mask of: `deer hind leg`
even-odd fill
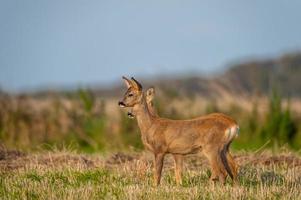
[[[223,165],[224,164],[219,164],[218,169],[216,173],[215,172],[214,174],[212,169],[212,174],[210,178],[211,181],[215,181],[220,180],[220,176],[221,177],[222,181],[220,182],[226,182],[222,180],[224,179],[226,180],[227,176],[228,175],[226,170]]]
[[[235,184],[237,181],[237,167],[233,158],[229,151],[229,144],[225,146],[221,152],[221,158],[225,169]]]
[[[183,159],[183,155],[179,154],[173,154],[174,159],[175,163],[175,173],[176,181],[177,185],[181,185],[182,183],[182,175]]]
[[[232,179],[234,183],[237,183],[237,174],[238,168],[236,164],[234,159],[230,153],[231,152],[227,152],[226,157],[230,166],[230,167],[233,177]]]
[[[224,184],[226,179],[226,175],[227,175],[225,171],[221,156],[220,157],[220,152],[217,148],[216,150],[205,153],[205,154],[209,161],[211,167],[211,171],[212,173],[210,179],[210,180],[214,182],[219,180],[222,184]]]
[[[154,176],[155,186],[158,186],[160,184],[161,176],[163,166],[164,156],[166,156],[162,153],[158,154],[155,154],[155,159],[154,163],[155,171]]]

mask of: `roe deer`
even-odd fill
[[[177,184],[182,184],[181,175],[183,160],[183,156],[187,154],[196,153],[202,151],[208,159],[211,167],[212,174],[210,179],[214,181],[218,179],[221,183],[225,183],[227,172],[235,182],[237,174],[237,169],[234,161],[232,157],[229,153],[229,146],[233,140],[238,135],[239,129],[237,124],[232,118],[220,113],[215,113],[189,120],[174,120],[162,118],[159,117],[152,112],[148,105],[146,96],[142,90],[141,84],[133,78],[130,80],[124,77],[123,78],[128,88],[124,96],[122,101],[118,102],[120,107],[131,107],[132,111],[135,115],[141,132],[142,141],[145,147],[154,153],[155,159],[154,163],[155,169],[154,179],[156,185],[160,185],[161,174],[163,165],[163,161],[165,154],[169,153],[173,155],[176,164],[175,171]]]
[[[230,177],[235,181],[236,181],[237,173],[237,167],[234,160],[232,156],[228,150],[223,150],[225,151],[220,153],[226,153],[226,157],[222,157],[222,159],[226,159],[228,160],[224,161],[222,166],[220,166],[221,171],[226,178],[227,174],[227,171],[229,171]],[[155,93],[155,89],[152,87],[148,89],[147,88],[145,99],[146,97],[146,101],[147,105],[149,111],[152,116],[159,117],[155,108],[153,104],[153,101]],[[235,123],[231,118],[225,115],[222,114],[219,116],[224,117],[225,117],[225,120],[229,120],[231,124],[231,121]],[[131,118],[134,118],[135,114],[132,110],[128,112],[128,116]],[[181,183],[181,178],[179,177],[176,178],[177,184]],[[219,178],[217,177],[212,177],[213,180]],[[217,114],[219,113],[214,113],[211,115]],[[228,146],[225,148],[229,148],[229,144]],[[177,171],[175,171],[175,174],[177,174]],[[221,156],[225,156],[223,155],[221,154]],[[177,170],[176,167],[175,170]]]

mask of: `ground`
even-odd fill
[[[297,154],[288,151],[276,153],[272,153],[263,151],[255,153],[235,152],[235,159],[240,166],[239,179],[239,184],[232,186],[230,179],[225,185],[210,183],[209,179],[210,173],[206,159],[201,156],[188,156],[185,160],[185,170],[183,176],[183,185],[177,186],[174,179],[173,168],[173,161],[169,155],[165,160],[162,184],[158,187],[153,187],[152,168],[152,155],[146,152],[119,153],[86,155],[68,151],[48,151],[36,153],[24,153],[17,151],[1,150],[0,155],[0,199],[224,199],[301,199],[301,159]]]

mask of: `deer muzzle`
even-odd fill
[[[118,102],[119,107],[123,108],[127,106],[121,101]]]

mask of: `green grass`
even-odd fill
[[[300,198],[300,180],[292,180],[281,171],[265,171],[252,168],[248,168],[245,175],[240,178],[240,182],[239,186],[231,186],[230,182],[225,185],[214,185],[208,182],[208,176],[204,171],[197,175],[193,175],[185,173],[182,186],[176,186],[171,173],[165,174],[161,187],[152,187],[152,177],[147,177],[146,180],[139,181],[131,174],[101,169],[82,171],[73,170],[55,171],[42,171],[32,170],[15,173],[1,173],[1,181],[0,194],[3,199],[85,199],[167,199],[196,199],[200,198],[209,199],[220,199],[224,198],[229,199],[237,198],[250,199],[262,199],[271,198],[296,199]]]
[[[174,179],[173,166],[167,163],[164,169],[162,183],[159,187],[153,187],[152,168],[151,164],[148,160],[144,166],[140,159],[119,164],[107,165],[105,158],[91,157],[87,157],[95,164],[89,167],[79,160],[77,161],[73,158],[80,158],[83,156],[65,154],[62,156],[48,154],[48,155],[29,156],[14,163],[20,162],[22,167],[11,170],[2,170],[0,173],[0,195],[1,199],[301,199],[301,173],[300,166],[289,166],[287,163],[266,165],[247,163],[241,163],[238,185],[233,186],[230,180],[227,181],[226,185],[214,184],[209,181],[210,172],[206,166],[197,167],[192,170],[189,162],[184,165],[186,169],[183,175],[183,185],[177,186]],[[47,157],[51,157],[51,165],[45,161]],[[74,160],[68,163],[68,159]]]

